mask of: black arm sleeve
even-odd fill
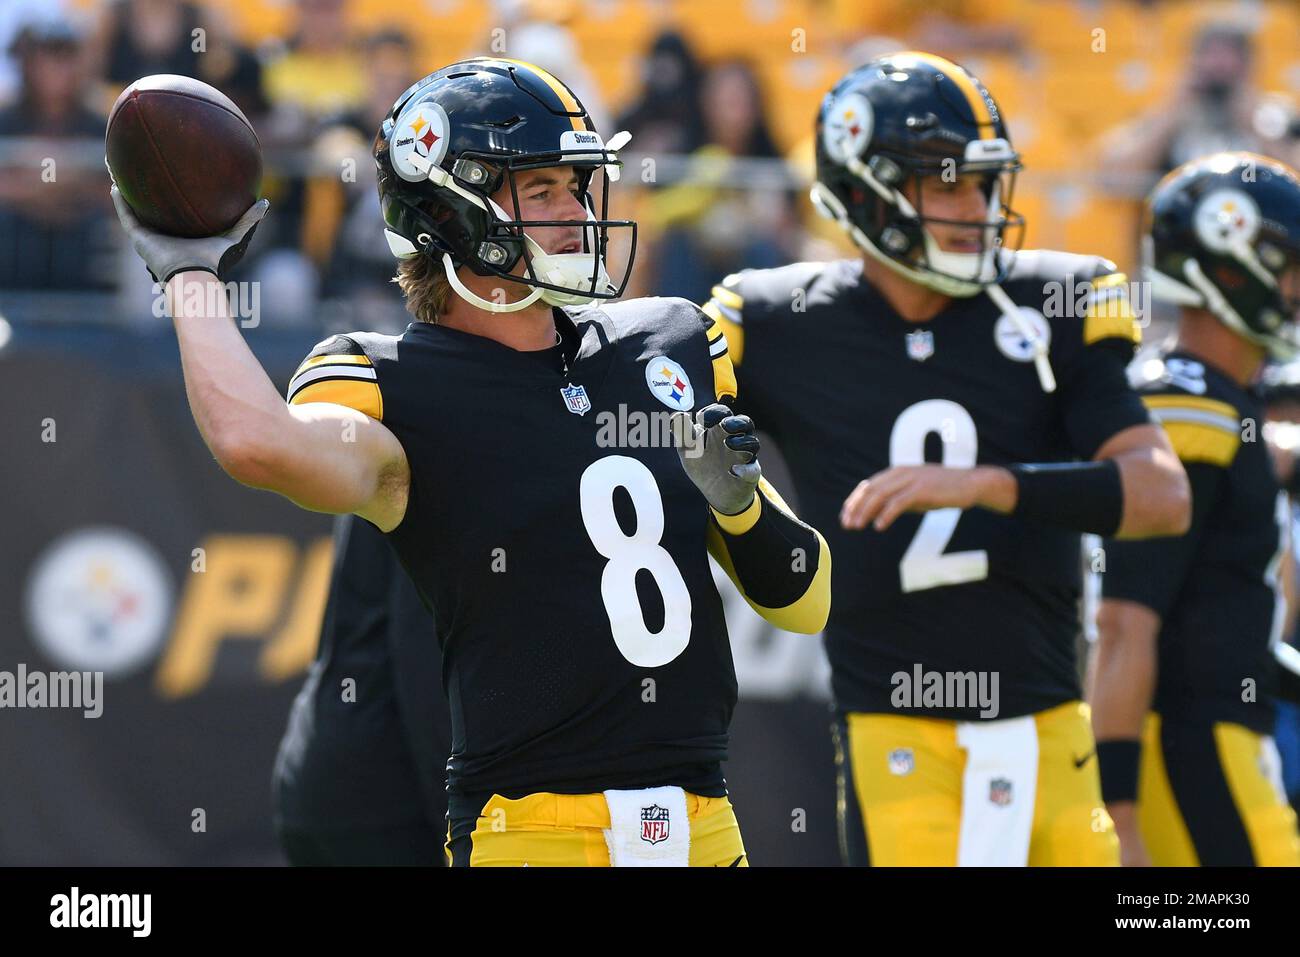
[[[1128,382],[1126,368],[1133,355],[1132,343],[1119,339],[1106,339],[1085,347],[1061,385],[1063,427],[1073,449],[1082,459],[1091,459],[1105,442],[1114,435],[1132,426],[1146,424],[1151,421],[1148,411]]]

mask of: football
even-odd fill
[[[116,185],[141,222],[152,230],[169,235],[194,238],[214,235],[229,229],[257,198],[263,170],[261,143],[247,118],[227,96],[206,83],[184,76],[162,74],[143,77],[124,89],[109,114],[105,142],[106,160]]]

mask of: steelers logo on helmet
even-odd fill
[[[447,152],[450,127],[446,112],[438,103],[425,99],[413,101],[404,108],[395,121],[392,135],[391,160],[394,170],[405,180],[416,182],[426,179],[428,167],[423,164],[437,165]]]
[[[1028,362],[1034,359],[1034,342],[1026,336],[1021,327],[1010,315],[1002,314],[994,325],[994,337],[997,348],[1008,358],[1018,362]],[[1050,326],[1042,313],[1028,306],[1020,306],[1017,311],[1025,326],[1035,332],[1045,345],[1050,344]]]
[[[1220,253],[1229,252],[1252,242],[1258,233],[1261,222],[1261,214],[1255,200],[1244,191],[1232,188],[1225,188],[1212,191],[1202,198],[1197,207],[1194,217],[1194,228],[1201,243],[1209,250]]]
[[[667,356],[657,356],[648,361],[645,372],[647,384],[652,394],[667,406],[676,411],[688,411],[694,406],[694,391],[684,367]]]
[[[854,90],[838,96],[827,112],[823,130],[823,143],[829,156],[838,163],[844,163],[851,158],[859,157],[869,141],[873,132],[874,114],[870,103],[864,95]]]

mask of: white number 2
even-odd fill
[[[971,469],[976,463],[978,439],[974,422],[965,408],[954,402],[942,399],[929,399],[912,404],[900,414],[893,427],[890,439],[890,466],[924,465],[924,449],[927,436],[936,432],[942,440],[942,466]],[[926,512],[900,563],[900,580],[903,593],[984,579],[988,573],[987,551],[980,549],[944,554],[961,516],[961,509],[953,507]]]
[[[688,646],[691,629],[691,597],[685,582],[670,553],[661,546],[665,520],[662,497],[652,471],[638,459],[612,454],[596,461],[585,470],[580,481],[580,507],[585,528],[596,550],[608,560],[601,578],[601,593],[615,644],[626,659],[637,667],[652,668],[667,664],[680,655]],[[643,569],[649,571],[662,596],[665,620],[659,632],[653,634],[647,627],[636,589],[636,574]],[[619,525],[613,506],[614,489],[624,487],[635,509],[636,532],[628,537]]]

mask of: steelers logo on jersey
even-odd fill
[[[1008,358],[1018,362],[1029,362],[1033,360],[1034,352],[1032,341],[1025,335],[1020,326],[1010,316],[1003,314],[997,321],[994,327],[994,336],[997,347]],[[1022,306],[1017,310],[1026,324],[1035,331],[1045,344],[1050,345],[1050,326],[1042,313],[1028,306]]]
[[[1199,203],[1194,217],[1195,230],[1199,239],[1205,247],[1215,252],[1227,252],[1250,244],[1258,232],[1261,220],[1260,210],[1252,197],[1242,190],[1227,188],[1211,191]]]
[[[645,372],[647,384],[652,394],[667,406],[675,411],[688,411],[694,406],[694,392],[688,376],[682,365],[665,356],[657,356],[648,361]]]
[[[426,100],[410,103],[398,117],[393,127],[391,151],[391,162],[396,172],[405,179],[415,182],[427,178],[428,167],[439,163],[447,151],[450,131],[449,120],[443,108],[435,102]]]
[[[872,135],[874,120],[873,110],[867,99],[861,93],[849,92],[838,98],[827,112],[822,134],[825,148],[832,159],[839,163],[844,163],[850,158],[859,157]]]

